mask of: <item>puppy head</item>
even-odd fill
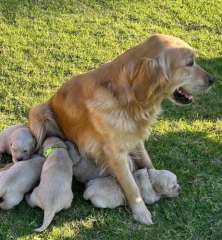
[[[178,183],[177,184],[177,179],[176,175],[171,172],[167,170],[159,170],[151,169],[149,170],[148,170],[152,185],[156,192],[161,195],[164,195],[171,198],[177,197],[179,195],[180,187]]]
[[[210,75],[195,62],[195,52],[187,43],[180,39],[172,36],[162,35],[152,35],[144,44],[143,48],[145,52],[143,55],[149,56],[148,58],[144,57],[138,60],[137,63],[131,64],[133,66],[130,71],[131,77],[131,83],[135,93],[137,100],[145,102],[148,101],[150,102],[150,98],[152,95],[161,100],[166,97],[167,97],[176,104],[181,105],[192,103],[193,99],[193,94],[203,92],[207,90],[211,86],[215,79]]]
[[[63,148],[67,149],[67,146],[60,138],[56,137],[49,137],[43,142],[42,149],[43,151],[48,148],[52,147],[53,148]]]
[[[20,128],[15,130],[12,134],[9,141],[10,142],[10,146],[12,157],[13,162],[15,162],[29,159],[33,152],[34,152],[35,146],[35,140],[28,128],[24,127],[25,128]]]

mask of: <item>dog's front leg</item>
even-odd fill
[[[151,215],[144,202],[142,198],[138,187],[130,170],[129,164],[128,161],[128,153],[121,149],[117,146],[113,144],[106,144],[103,148],[104,157],[107,164],[110,169],[116,177],[124,192],[130,206],[132,210],[134,219],[141,223],[145,224],[147,225],[152,224],[152,220]]]
[[[136,164],[138,168],[144,168],[153,169],[154,167],[147,151],[145,148],[143,141],[142,140],[130,154],[133,160]]]

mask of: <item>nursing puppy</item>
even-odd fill
[[[62,210],[70,207],[73,198],[72,187],[72,180],[73,170],[72,172],[73,162],[68,153],[68,149],[65,143],[56,137],[50,137],[45,140],[43,145],[43,149],[45,157],[47,158],[43,166],[40,182],[39,186],[36,187],[30,195],[26,196],[26,200],[31,207],[37,206],[44,210],[44,218],[42,226],[39,228],[35,229],[35,231],[40,232],[45,230],[49,225],[53,219],[56,213]]]
[[[146,204],[152,204],[156,202],[160,199],[162,195],[172,198],[178,196],[180,188],[178,184],[176,175],[171,172],[166,170],[144,169],[136,170],[133,175],[138,186],[143,199]],[[125,205],[126,201],[125,197],[120,186],[114,177],[108,176],[110,177],[97,178],[88,182],[86,189],[83,196],[85,200],[90,200],[95,207],[102,208],[115,208],[119,206]]]
[[[17,205],[21,202],[23,198],[25,193],[29,192],[34,186],[39,179],[41,172],[42,166],[44,162],[44,158],[37,155],[34,155],[31,159],[24,161],[17,162],[7,169],[0,171],[0,208],[5,209],[10,209]]]
[[[73,168],[73,175],[77,181],[81,182],[82,183],[86,183],[91,180],[99,177],[103,177],[112,175],[112,172],[109,172],[109,169],[90,159],[85,156],[80,154],[75,144],[72,144],[72,143],[68,141],[65,143],[69,145],[69,153],[74,163]],[[132,159],[129,159],[129,164],[131,171],[134,171],[138,166],[134,163],[134,159],[132,155]]]
[[[14,163],[15,162],[28,159],[34,151],[35,147],[35,140],[30,131],[29,128],[24,125],[15,125],[3,130],[0,134],[0,159],[2,158],[2,154],[5,153],[12,155],[12,159]]]
[[[69,147],[69,153],[71,158],[75,164],[73,166],[73,175],[77,181],[84,183],[88,182],[89,181],[98,177],[102,177],[107,176],[109,175],[107,171],[93,161],[84,156],[80,155],[76,146],[73,144],[69,142],[68,141]]]

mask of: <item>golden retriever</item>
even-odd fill
[[[152,163],[144,146],[143,142],[152,124],[160,111],[162,100],[168,98],[178,104],[182,105],[191,103],[193,99],[192,93],[203,92],[213,83],[214,79],[195,62],[195,54],[192,48],[187,43],[180,39],[172,36],[157,34],[150,37],[143,43],[130,49],[112,61],[103,65],[96,69],[86,73],[75,76],[61,87],[47,103],[32,108],[29,114],[29,125],[32,132],[37,139],[42,141],[46,135],[60,134],[57,124],[67,139],[76,143],[81,153],[96,161],[107,168],[116,177],[124,192],[132,211],[134,219],[144,224],[152,224],[151,214],[146,207],[128,164],[131,153],[134,157],[139,168],[153,168]]]

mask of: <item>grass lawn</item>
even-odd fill
[[[198,61],[210,72],[218,76],[218,80],[209,93],[198,97],[193,105],[180,108],[166,101],[163,105],[163,114],[153,128],[152,134],[146,144],[154,163],[157,168],[168,169],[176,173],[182,188],[181,196],[175,201],[163,199],[157,204],[150,207],[155,224],[151,226],[143,226],[134,222],[128,209],[120,208],[113,210],[102,210],[96,209],[82,198],[82,186],[74,182],[73,189],[76,195],[70,210],[59,213],[55,218],[50,228],[42,234],[33,234],[32,230],[42,222],[42,212],[38,209],[30,209],[24,202],[13,210],[4,212],[0,210],[0,240],[19,239],[23,240],[30,239],[64,240],[79,239],[120,239],[203,240],[207,239],[214,240],[222,239],[222,85],[220,75],[222,75],[222,9],[220,0],[210,1],[198,0],[176,1],[164,0],[147,1],[75,0],[0,0],[0,129],[15,123],[25,122],[29,108],[48,99],[56,89],[74,73],[78,73],[90,70],[112,59],[129,48],[143,41],[151,34],[156,32],[172,34],[182,38],[193,46],[198,51]]]

